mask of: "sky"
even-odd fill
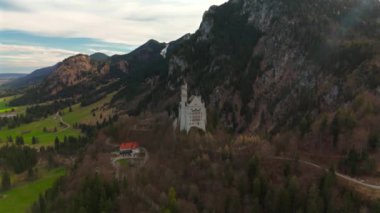
[[[176,39],[187,33],[195,32],[198,28],[204,12],[212,5],[220,5],[228,0],[0,0],[0,73],[29,73],[36,69],[52,65],[72,55],[79,53],[91,54],[97,52],[102,52],[110,55],[127,53],[150,39],[154,39],[163,42],[168,42]]]

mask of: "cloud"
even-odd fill
[[[53,65],[58,62],[70,56],[78,53],[78,52],[52,48],[48,48],[32,46],[18,45],[14,45],[0,44],[0,68],[1,72],[5,72],[9,71],[8,69],[12,68],[12,71],[19,72],[23,72],[32,69],[36,69],[41,67]]]
[[[137,45],[141,44],[151,38],[163,41],[168,41],[173,40],[186,33],[195,31],[198,27],[204,11],[213,4],[220,4],[226,0],[194,0],[190,1],[178,0],[131,0],[127,1],[123,0],[71,0],[59,1],[37,0],[32,1],[28,0],[3,0],[3,2],[10,3],[16,7],[22,7],[28,10],[28,12],[24,12],[12,10],[5,10],[1,12],[3,20],[0,25],[0,30],[21,30],[50,36],[73,37],[85,37],[99,39],[106,41]]]
[[[27,11],[26,9],[21,6],[18,5],[13,3],[13,2],[5,0],[0,0],[0,10],[4,10],[21,11]]]
[[[111,51],[107,49],[89,49],[90,53],[91,54],[99,52],[103,53],[109,56],[116,55],[114,54],[120,55],[125,54],[125,52],[117,51]]]
[[[0,50],[0,73],[12,71],[21,72],[29,72],[36,68],[52,65],[71,55],[80,52],[88,54],[95,52],[103,52],[110,55],[117,54],[124,54],[151,39],[155,39],[164,42],[172,41],[187,33],[195,31],[199,26],[204,12],[213,4],[221,4],[227,0],[113,0],[9,0],[0,0],[0,39],[1,43]]]

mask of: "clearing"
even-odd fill
[[[65,136],[79,136],[81,133],[79,129],[73,128],[74,124],[79,124],[81,123],[95,125],[97,121],[101,123],[103,121],[113,114],[113,109],[109,109],[107,106],[114,94],[113,92],[97,102],[87,106],[81,107],[80,104],[73,105],[70,112],[69,108],[62,110],[63,116],[52,115],[44,119],[27,124],[24,124],[19,127],[11,129],[7,128],[0,129],[0,144],[6,142],[8,137],[12,136],[14,142],[17,136],[23,136],[25,144],[31,145],[33,136],[37,138],[39,142],[35,145],[36,147],[43,146],[48,146],[53,145],[56,137],[62,142]],[[3,98],[2,100],[8,100],[13,97],[9,97],[7,98]],[[6,101],[2,102],[6,105]]]
[[[7,141],[7,137],[12,136],[14,142],[17,136],[23,136],[25,144],[31,145],[33,136],[38,139],[38,143],[36,146],[46,145],[50,145],[54,144],[54,141],[57,136],[62,142],[65,135],[66,136],[76,136],[80,135],[80,130],[75,129],[71,128],[66,128],[60,124],[60,120],[53,116],[51,116],[45,119],[27,124],[22,125],[19,127],[11,129],[5,128],[0,131],[0,143],[3,142],[3,143]],[[46,128],[46,131],[43,130]],[[58,130],[55,132],[54,130]]]
[[[31,206],[38,198],[40,193],[42,193],[51,187],[56,180],[60,177],[66,174],[66,170],[63,168],[57,168],[59,169],[54,169],[45,173],[42,177],[36,180],[14,188],[6,192],[0,196],[0,212],[15,213],[24,212],[31,207]]]
[[[69,111],[69,108],[64,109],[62,117],[64,121],[71,125],[73,125],[76,123],[88,124],[95,125],[98,120],[100,123],[109,116],[114,114],[113,109],[108,108],[107,106],[110,102],[115,93],[110,93],[105,97],[97,102],[94,103],[87,106],[83,106],[83,107],[79,104],[74,105],[70,108],[72,108],[72,112]]]

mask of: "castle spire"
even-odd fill
[[[187,93],[188,87],[187,89],[187,84],[185,81],[184,83],[181,87],[181,102],[186,102],[187,100]]]

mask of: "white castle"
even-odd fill
[[[200,96],[191,96],[188,100],[187,93],[187,84],[185,83],[181,88],[181,100],[179,108],[179,122],[180,130],[182,131],[186,130],[187,134],[191,128],[191,127],[195,127],[204,130],[202,131],[206,131],[206,118],[207,118],[205,105]]]

